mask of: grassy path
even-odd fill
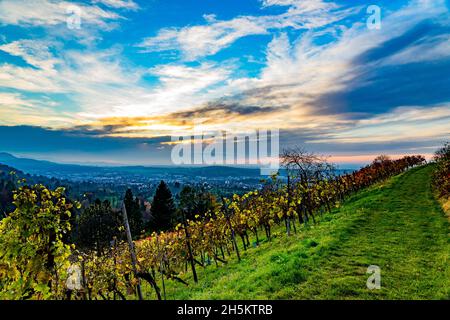
[[[447,222],[429,187],[430,167],[411,171],[399,177],[394,178],[392,182],[373,192],[365,198],[350,205],[366,209],[368,213],[363,215],[342,236],[340,244],[324,260],[317,263],[318,269],[303,283],[299,286],[299,298],[378,298],[403,299],[450,298],[450,249]],[[382,290],[370,291],[361,286],[367,278],[366,269],[369,264],[378,265],[381,269]],[[321,282],[320,286],[313,285]]]
[[[431,166],[411,170],[386,182],[359,193],[330,214],[323,215],[317,225],[302,227],[294,236],[286,237],[281,228],[275,232],[276,238],[244,253],[240,264],[233,260],[218,269],[214,266],[199,270],[199,284],[195,285],[188,275],[189,287],[168,281],[166,290],[168,299],[450,299],[450,244],[448,220],[434,198],[429,186]],[[365,286],[368,276],[366,272],[368,265],[378,265],[381,270],[381,290],[370,290]],[[148,291],[149,299],[153,295]]]

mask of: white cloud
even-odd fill
[[[218,67],[212,64],[203,64],[197,67],[189,67],[182,65],[168,65],[158,66],[149,70],[149,73],[158,77],[160,84],[156,87],[143,90],[131,97],[127,95],[127,99],[120,103],[116,103],[107,108],[103,107],[100,113],[96,115],[91,112],[92,108],[86,108],[86,112],[82,114],[92,118],[96,118],[99,114],[103,117],[140,117],[151,116],[170,113],[192,108],[194,106],[219,98],[222,94],[221,90],[216,91],[215,86],[228,79],[230,72],[229,67]]]
[[[74,122],[81,118],[86,120],[105,117],[149,116],[162,113],[169,113],[188,108],[220,97],[223,93],[218,86],[230,77],[232,66],[225,64],[219,67],[211,63],[204,63],[196,67],[190,67],[180,64],[163,65],[148,69],[134,67],[125,63],[119,48],[104,50],[55,50],[55,47],[61,47],[62,43],[39,40],[22,40],[0,45],[0,50],[21,58],[31,66],[21,66],[9,64],[0,65],[0,87],[35,93],[59,93],[67,95],[71,100],[75,101],[79,109],[75,113]],[[151,74],[159,79],[159,84],[150,87],[140,82],[143,74]],[[39,104],[35,106],[36,110],[40,108]]]
[[[24,61],[33,66],[41,69],[50,70],[58,63],[58,59],[55,59],[49,51],[49,47],[52,46],[52,43],[45,41],[22,40],[18,40],[4,45],[0,45],[0,51],[3,51],[11,55],[16,56],[22,57]]]
[[[70,123],[68,115],[58,110],[58,106],[55,102],[45,98],[45,97],[39,100],[26,98],[22,95],[18,93],[0,92],[0,125],[17,125],[17,119],[21,120],[20,124],[25,125],[40,125],[44,122],[49,125],[61,126],[62,122],[66,124]]]
[[[400,107],[384,114],[375,116],[371,118],[357,121],[351,127],[344,130],[338,130],[328,134],[323,134],[319,139],[312,139],[308,142],[321,143],[364,143],[376,141],[379,142],[404,141],[418,141],[426,139],[446,139],[450,133],[448,125],[450,118],[450,105],[442,105],[433,107]]]
[[[445,118],[450,118],[450,105],[439,105],[437,106],[429,107],[425,108],[421,107],[399,107],[395,109],[388,113],[375,116],[369,119],[362,119],[357,122],[364,125],[377,125],[385,123],[390,123],[407,121],[411,122],[429,120],[441,120]]]
[[[79,51],[75,50],[51,50],[52,46],[44,40],[22,40],[2,45],[0,49],[13,55],[23,58],[30,66],[20,66],[9,64],[0,65],[0,87],[13,89],[23,92],[28,92],[40,94],[65,94],[70,100],[75,101],[78,109],[105,114],[113,111],[115,106],[129,105],[147,92],[137,84],[145,70],[130,66],[123,62],[119,49]],[[71,110],[72,123],[78,121],[77,110]],[[34,110],[42,110],[43,105],[33,101]],[[60,43],[55,43],[54,46],[60,46]],[[69,119],[65,119],[63,123],[67,123]],[[41,119],[42,123],[46,123],[46,120]],[[19,117],[17,121],[23,121]]]
[[[92,25],[101,28],[110,29],[110,22],[121,18],[119,15],[111,11],[107,11],[95,6],[85,5],[80,3],[64,1],[40,0],[4,0],[0,2],[0,24],[26,26],[54,26],[67,23],[68,19],[73,13],[66,10],[75,6],[80,9],[81,17],[81,24]]]
[[[269,34],[269,30],[286,28],[303,29],[308,29],[322,27],[342,19],[355,11],[355,9],[347,10],[340,10],[336,4],[317,0],[309,0],[305,1],[267,1],[263,2],[264,7],[283,4],[290,7],[285,13],[274,15],[252,16],[242,16],[222,21],[217,19],[215,15],[204,15],[207,24],[180,28],[165,28],[160,30],[156,36],[144,39],[138,46],[144,48],[143,52],[174,50],[182,52],[186,60],[194,60],[206,56],[213,55],[232,44],[238,39],[247,36]]]
[[[266,56],[266,66],[258,78],[238,79],[231,81],[230,85],[242,88],[245,94],[238,96],[238,102],[245,105],[272,106],[270,107],[289,106],[289,110],[281,107],[275,116],[271,115],[272,121],[270,125],[282,128],[314,130],[319,136],[331,132],[343,134],[352,129],[356,122],[351,116],[334,110],[328,110],[314,102],[318,97],[330,92],[346,90],[347,82],[365,72],[365,67],[354,63],[355,58],[370,49],[375,48],[387,41],[401,35],[423,20],[447,12],[445,7],[435,4],[425,12],[421,4],[411,4],[384,18],[381,32],[367,29],[366,24],[356,23],[350,29],[339,26],[330,27],[320,31],[312,30],[303,33],[301,37],[291,42],[285,33],[274,36],[267,49]],[[402,63],[424,61],[428,59],[438,59],[448,55],[446,37],[436,40],[433,50],[430,46],[430,53],[425,50],[423,44],[420,48],[425,52],[419,53],[419,49],[409,48],[399,52],[397,60],[401,57],[405,59]],[[445,121],[435,125],[436,119],[423,119],[423,126],[429,134],[441,135],[444,131]],[[422,117],[427,109],[419,110],[402,109],[400,105],[399,112],[404,112],[401,119],[405,119],[408,110],[408,117],[420,111]],[[325,34],[334,37],[334,41],[318,45],[316,39]],[[385,121],[380,132],[394,132]],[[369,122],[357,122],[361,128],[358,132],[362,133]],[[257,121],[262,125],[267,124],[261,116]],[[410,124],[407,128],[411,130],[413,126],[410,118]],[[375,142],[378,135],[374,133],[373,138]],[[388,58],[382,63],[391,63]],[[387,117],[392,117],[393,113],[388,113]],[[415,55],[410,52],[418,50]],[[390,136],[395,140],[396,134]],[[388,33],[382,30],[391,30]],[[370,114],[365,115],[370,118]]]
[[[266,28],[259,24],[257,20],[251,17],[242,17],[233,19],[229,21],[213,21],[208,17],[209,25],[196,26],[179,29],[170,28],[160,30],[157,36],[145,39],[139,46],[145,48],[144,50],[149,52],[154,51],[179,50],[183,52],[187,60],[194,60],[200,57],[214,54],[231,44],[239,38],[250,35],[263,34],[267,33]]]
[[[390,65],[426,61],[430,61],[442,59],[450,56],[450,34],[440,35],[431,37],[425,42],[413,45],[392,56],[388,59],[386,59],[385,64],[392,64]]]
[[[11,106],[12,107],[20,107],[25,106],[23,107],[28,107],[32,105],[31,103],[22,99],[18,93],[12,93],[0,92],[0,106],[5,107]]]
[[[51,93],[64,92],[65,90],[61,85],[54,80],[52,74],[51,76],[52,71],[45,71],[41,69],[36,69],[16,66],[9,64],[4,64],[0,66],[0,87],[10,88],[15,89],[34,92],[47,92]]]
[[[304,12],[308,12],[320,10],[326,10],[338,8],[336,4],[332,2],[318,0],[261,0],[263,7],[276,6],[290,6],[298,10],[302,10]]]
[[[100,3],[107,6],[114,8],[121,9],[134,10],[138,10],[139,8],[138,4],[137,4],[132,0],[94,0],[94,3]]]
[[[90,92],[96,90],[96,86],[121,85],[128,83],[132,84],[139,80],[140,75],[138,70],[130,69],[128,73],[121,64],[119,50],[88,51],[64,50],[59,50],[59,55],[55,56],[51,49],[55,47],[61,48],[62,44],[57,42],[50,43],[44,40],[19,40],[0,46],[0,50],[21,58],[33,67],[28,67],[9,64],[0,65],[0,86],[35,92],[53,92],[57,93],[76,92]]]
[[[161,114],[201,107],[205,103],[224,97],[232,97],[234,93],[244,92],[236,98],[238,104],[265,107],[290,107],[279,109],[275,116],[271,113],[254,117],[236,117],[237,127],[275,127],[309,131],[324,135],[329,132],[345,132],[355,126],[355,122],[345,114],[333,114],[312,103],[314,99],[327,92],[345,89],[345,81],[353,78],[361,72],[353,63],[354,58],[369,49],[374,48],[386,41],[400,35],[425,17],[417,14],[423,10],[419,7],[406,7],[383,20],[383,27],[393,31],[390,33],[369,31],[364,24],[358,23],[350,28],[339,26],[304,32],[300,38],[290,41],[286,33],[281,32],[275,36],[268,46],[266,54],[266,66],[257,78],[237,78],[233,76],[231,68],[205,63],[195,68],[177,64],[155,67],[149,71],[160,80],[160,86],[148,90],[143,94],[115,104],[109,109],[102,107],[102,112],[97,112],[98,116],[145,116]],[[185,53],[190,52],[191,57],[220,49],[226,42],[208,45],[213,40],[203,41],[197,38],[187,42],[193,47],[186,46]],[[179,44],[180,29],[163,29],[156,45],[168,49]],[[217,21],[215,17],[208,18],[211,25],[201,26],[198,33],[209,39],[207,33],[214,39],[215,35],[209,28],[214,28],[224,21]],[[317,37],[325,35],[333,37],[337,40],[324,44],[317,44]],[[435,133],[442,130],[442,126],[428,130]],[[82,116],[96,117],[93,112]],[[359,126],[368,126],[368,123],[360,122]],[[432,17],[435,12],[430,12],[427,16]]]
[[[334,26],[319,32],[312,30],[306,32],[291,44],[286,36],[275,37],[268,47],[267,54],[267,66],[263,71],[260,79],[263,85],[280,84],[296,84],[292,91],[297,93],[302,92],[311,95],[340,89],[344,83],[364,70],[354,69],[360,67],[353,64],[353,60],[367,50],[375,48],[386,41],[401,35],[424,19],[431,18],[443,12],[443,7],[439,5],[434,6],[425,12],[420,5],[410,5],[387,16],[383,19],[382,30],[389,30],[389,33],[369,30],[364,24],[355,23],[351,28],[344,28],[340,26]],[[429,58],[431,54],[425,53],[414,55],[410,52],[419,51],[413,45],[396,54],[404,59],[402,63],[422,61]],[[435,41],[435,50],[443,55],[448,43],[447,37]],[[315,43],[316,38],[326,33],[335,38],[332,42],[319,45]],[[438,59],[443,57],[437,54],[433,58]],[[399,59],[395,59],[396,63],[400,63]],[[386,64],[391,60],[386,59]]]

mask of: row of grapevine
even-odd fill
[[[433,175],[433,184],[434,188],[437,192],[439,197],[447,198],[450,197],[450,143],[447,142],[444,146],[437,151],[434,156],[435,168]]]
[[[170,232],[153,233],[150,237],[136,242],[135,249],[137,254],[138,270],[134,273],[130,260],[130,251],[124,243],[116,243],[111,248],[109,255],[98,256],[95,252],[79,257],[82,264],[83,298],[124,299],[129,294],[134,292],[140,280],[148,282],[154,289],[159,299],[164,297],[164,280],[171,279],[187,285],[182,275],[192,271],[197,282],[196,267],[204,267],[213,263],[217,265],[226,263],[234,257],[240,261],[240,248],[246,250],[251,246],[250,237],[254,240],[253,244],[258,245],[262,232],[269,241],[272,235],[271,231],[274,225],[285,225],[287,236],[296,231],[299,224],[314,223],[318,213],[330,210],[336,203],[341,202],[351,194],[391,176],[398,174],[411,167],[424,163],[425,159],[421,156],[407,156],[397,160],[381,158],[369,165],[355,172],[339,176],[328,175],[306,180],[295,174],[289,175],[287,184],[274,177],[262,190],[252,191],[240,196],[235,194],[232,199],[223,199],[222,207],[210,213],[203,221],[185,221]],[[156,284],[162,282],[162,288]]]

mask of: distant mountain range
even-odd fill
[[[240,177],[260,177],[260,170],[256,168],[243,168],[223,166],[189,167],[169,167],[171,166],[159,167],[131,166],[118,166],[114,167],[106,166],[105,167],[88,165],[64,164],[47,161],[24,158],[17,157],[11,154],[2,152],[0,155],[0,163],[10,166],[31,174],[40,175],[61,177],[67,175],[81,174],[85,175],[91,173],[95,175],[108,175],[114,173],[136,174],[140,175],[149,176],[165,174],[174,176],[179,175],[183,176],[202,177],[225,177],[229,176]]]
[[[151,167],[141,166],[102,166],[69,164],[64,164],[47,161],[16,157],[10,153],[0,152],[0,164],[8,165],[29,174],[50,177],[55,177],[61,179],[72,179],[77,176],[92,177],[97,176],[107,176],[112,177],[115,175],[137,175],[145,177],[174,177],[179,176],[196,178],[200,177],[207,178],[223,178],[228,177],[258,179],[262,178],[259,168],[248,168],[224,166],[210,166],[198,167],[176,166],[155,166]],[[338,174],[345,173],[354,170],[348,169],[339,169]],[[284,175],[284,170],[280,170],[280,174]]]

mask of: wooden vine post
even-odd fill
[[[122,211],[125,228],[131,257],[131,261],[134,275],[138,282],[137,285],[137,291],[139,299],[139,300],[143,300],[143,299],[140,282],[140,278],[138,277],[137,270],[137,261],[134,244],[132,239],[131,232],[127,215],[126,207],[124,202],[122,202]]]
[[[240,255],[238,247],[236,240],[235,233],[230,220],[230,215],[229,209],[226,203],[226,201],[224,197],[222,197],[223,208],[225,215],[226,220],[229,227],[231,231],[232,240],[233,246],[236,252],[237,257],[239,263],[241,260]]]
[[[291,184],[289,172],[288,171],[287,182],[287,204],[285,208],[285,216],[286,230],[287,236],[290,236],[291,234],[291,224],[289,215],[289,211],[291,200]]]
[[[182,214],[183,222],[186,238],[186,242],[188,250],[190,263],[191,263],[191,268],[192,270],[195,283],[198,283],[198,279],[195,267],[195,264],[192,249],[190,241],[190,236],[188,230],[187,220],[186,217],[185,210],[184,208],[181,210]]]

